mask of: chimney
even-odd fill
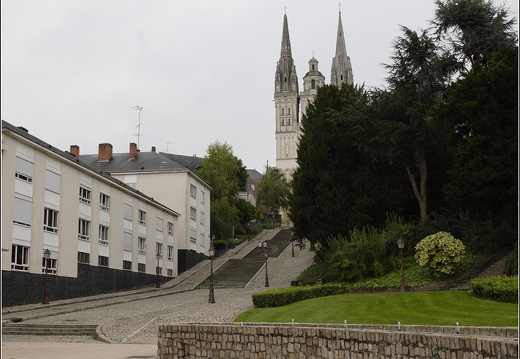
[[[80,153],[80,149],[78,145],[71,145],[70,148],[70,153],[77,159],[79,159]]]
[[[112,145],[108,143],[101,143],[103,144],[99,144],[98,151],[98,161],[109,161],[112,157]]]
[[[130,148],[129,159],[135,159],[137,155],[138,149],[137,150],[137,145],[134,143],[130,143]]]
[[[156,151],[156,147],[154,146],[152,146],[151,150],[154,154]]]

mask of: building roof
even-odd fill
[[[260,173],[255,169],[246,169],[247,172],[250,179],[253,180],[261,180],[263,176],[261,173]]]
[[[171,160],[176,162],[187,168],[193,172],[197,172],[202,166],[202,161],[203,163],[204,158],[202,158],[194,156],[189,156],[173,154],[161,152],[161,155],[165,156]]]
[[[33,143],[38,146],[50,151],[72,165],[81,167],[85,171],[91,172],[96,175],[101,177],[126,191],[131,192],[135,195],[140,197],[149,202],[152,202],[156,205],[163,208],[176,216],[180,216],[180,214],[172,209],[158,202],[151,197],[131,187],[119,180],[113,177],[106,171],[89,165],[88,161],[83,161],[83,157],[78,160],[73,154],[60,150],[32,135],[23,127],[17,127],[3,120],[2,121],[2,132],[7,130]]]
[[[179,163],[172,160],[160,153],[154,152],[138,152],[135,158],[131,159],[129,153],[113,153],[112,158],[108,161],[98,161],[98,154],[88,154],[79,156],[81,160],[96,169],[112,173],[145,172],[187,172],[189,169]]]

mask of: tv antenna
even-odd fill
[[[141,112],[143,109],[143,107],[138,105],[137,106],[131,107],[131,109],[140,111],[139,112],[139,119],[137,127],[137,147],[139,150],[140,146],[140,142],[139,144],[140,139],[140,135],[141,119]]]
[[[167,144],[166,152],[169,153],[168,149],[169,145],[170,144],[174,144],[174,142],[168,141]]]

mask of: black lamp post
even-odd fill
[[[405,240],[401,238],[397,241],[398,248],[400,249],[400,259],[401,271],[401,275],[400,292],[405,292],[405,283],[403,265],[403,251],[405,243]]]
[[[262,248],[265,259],[265,270],[266,268],[265,275],[265,287],[269,287],[268,270],[267,266],[268,262],[267,246],[267,242],[265,240],[262,244]]]
[[[209,250],[210,262],[210,275],[209,294],[209,303],[215,303],[214,291],[213,276],[213,261],[215,253],[214,247],[212,243]]]
[[[46,249],[44,252],[45,266],[45,271],[44,290],[42,304],[49,304],[48,291],[48,265],[51,254],[50,250]]]
[[[159,253],[157,253],[156,256],[157,261],[156,276],[157,277],[156,288],[160,288],[161,286],[160,279],[160,275],[159,271],[160,267],[160,260],[162,257],[163,256]]]

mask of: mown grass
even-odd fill
[[[294,318],[294,322],[321,323],[343,323],[345,319],[350,324],[395,324],[399,322],[404,325],[455,325],[457,321],[462,326],[518,326],[518,304],[504,303],[479,299],[466,292],[458,291],[438,291],[434,292],[413,292],[369,293],[349,294],[317,298],[301,301],[282,307],[253,309],[240,314],[234,322],[291,322]]]

